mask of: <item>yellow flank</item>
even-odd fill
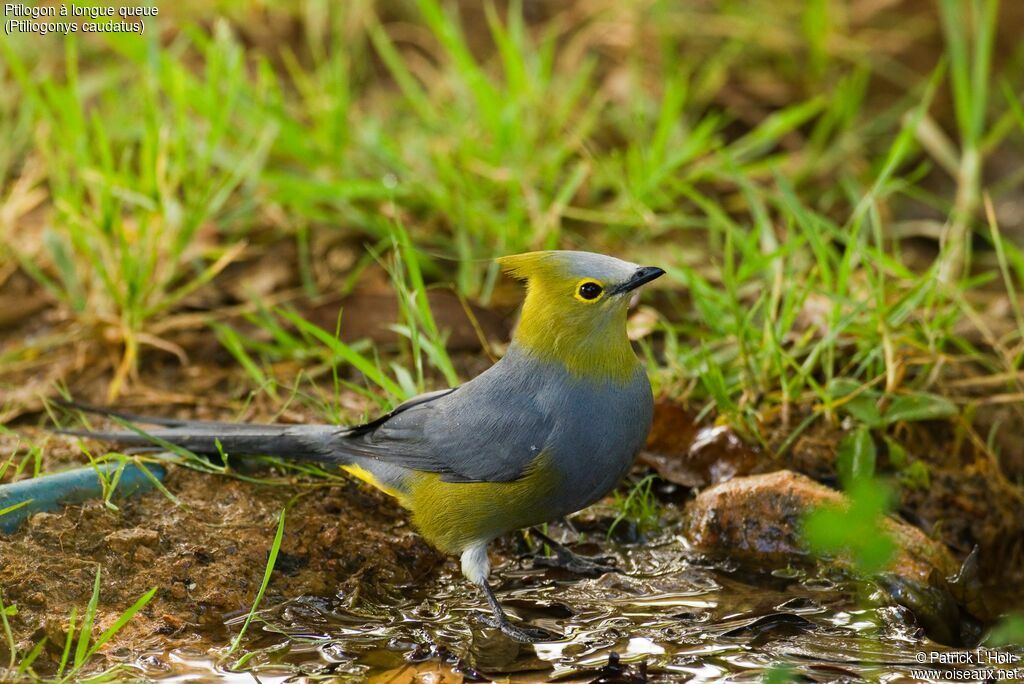
[[[499,258],[500,265],[513,277],[527,279],[527,293],[515,338],[520,345],[542,359],[559,363],[575,376],[601,380],[630,381],[637,367],[638,361],[626,334],[627,298],[602,296],[594,301],[586,301],[576,296],[579,280],[563,273],[544,251]]]
[[[446,482],[437,473],[414,473],[409,480],[409,494],[404,504],[411,511],[414,524],[423,536],[440,551],[451,554],[458,554],[471,544],[492,539],[507,532],[547,522],[550,517],[550,503],[553,495],[560,487],[560,477],[550,466],[547,455],[543,452],[520,479],[509,482],[482,482],[466,483]]]
[[[341,468],[346,472],[360,480],[384,492],[385,493],[402,501],[404,497],[402,493],[382,483],[370,472],[358,465],[346,465]]]

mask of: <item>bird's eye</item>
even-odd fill
[[[591,302],[599,298],[603,292],[603,287],[598,283],[591,280],[587,280],[578,285],[577,295],[580,299]]]

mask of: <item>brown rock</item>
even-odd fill
[[[793,471],[784,470],[766,474],[737,478],[707,489],[687,507],[687,533],[696,549],[712,555],[724,556],[762,568],[795,564],[808,558],[801,537],[801,522],[809,511],[820,506],[842,506],[848,501],[844,495]],[[947,579],[957,572],[957,564],[947,548],[911,525],[889,518],[882,520],[882,529],[895,541],[896,551],[888,567],[875,578],[893,601],[911,610],[931,639],[947,645],[964,645],[978,642],[973,622],[964,620],[964,610],[970,611],[970,607],[958,602]],[[851,568],[849,559],[839,557],[831,560],[840,567]]]
[[[687,508],[686,518],[687,536],[697,550],[714,555],[725,555],[741,561],[755,562],[759,565],[784,565],[807,556],[800,534],[801,521],[810,510],[822,505],[841,505],[845,500],[844,495],[797,473],[784,470],[766,474],[736,478],[708,489],[696,497]],[[929,538],[917,528],[888,517],[883,523],[884,530],[894,539],[898,550],[889,568],[890,572],[904,579],[924,584],[954,574],[959,566],[945,546]],[[845,561],[836,559],[842,565]]]
[[[133,558],[137,564],[144,565],[155,562],[157,558],[157,554],[150,548],[146,546],[138,546],[135,550]]]
[[[133,553],[139,547],[146,547],[155,548],[159,542],[159,534],[153,530],[137,527],[132,528],[120,529],[106,535],[103,539],[112,551],[125,554]]]

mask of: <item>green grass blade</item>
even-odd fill
[[[99,600],[101,568],[98,564],[94,584],[93,591],[84,615],[75,650],[73,664],[72,673],[76,672],[85,664],[90,645],[96,612]]]
[[[153,587],[137,600],[134,604],[121,614],[113,624],[98,637],[86,655],[86,661],[90,658],[104,645],[120,631],[134,616],[138,612],[147,605],[154,596],[159,587]]]
[[[361,372],[372,382],[392,396],[403,399],[408,398],[402,388],[384,374],[378,366],[346,344],[317,326],[307,321],[297,314],[280,308],[277,312],[283,317],[295,324],[300,330],[311,335],[324,344],[334,354]]]
[[[31,672],[32,665],[37,659],[48,641],[48,637],[43,637],[19,663],[15,675],[22,675]]]
[[[262,600],[270,581],[282,541],[285,525],[286,513],[288,505],[280,513],[275,536],[268,557],[262,582],[249,612],[239,632],[232,641],[228,651],[224,654],[225,658],[234,653],[238,648]]]
[[[62,678],[68,663],[74,641],[75,635],[77,612],[77,606],[73,606],[70,614],[68,627],[64,646],[58,668],[57,673],[58,678]]]

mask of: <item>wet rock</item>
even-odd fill
[[[309,560],[307,556],[303,555],[280,552],[274,567],[275,571],[290,576],[294,576],[298,574],[300,570],[308,566]]]
[[[843,505],[845,496],[802,475],[785,470],[767,474],[737,478],[704,491],[691,502],[686,511],[686,533],[697,551],[716,556],[724,556],[759,568],[774,567],[810,560],[802,541],[800,528],[803,518],[810,510],[823,505]],[[965,639],[959,628],[965,621],[946,580],[957,572],[957,564],[945,546],[929,538],[917,528],[887,517],[881,525],[897,545],[894,558],[877,580],[894,601],[912,610],[931,637],[946,644],[960,644]],[[849,560],[838,558],[832,560],[839,567],[850,568]]]
[[[784,565],[806,554],[800,531],[802,520],[810,510],[823,505],[841,505],[845,500],[844,495],[797,473],[784,470],[766,474],[736,478],[708,489],[696,497],[686,509],[686,534],[698,551],[712,554],[721,553],[741,561],[753,561],[761,565]],[[947,549],[910,525],[887,517],[882,526],[896,543],[897,551],[889,569],[900,577],[926,583],[937,573],[942,578],[957,572],[957,563]]]
[[[932,639],[941,643],[951,645],[965,645],[964,628],[970,629],[970,623],[964,619],[959,607],[951,597],[949,590],[943,584],[938,586],[907,579],[894,573],[885,573],[878,577],[878,582],[892,600],[911,611],[917,622]],[[912,625],[915,620],[908,620],[907,624]]]
[[[984,621],[993,621],[1000,617],[1005,611],[1006,607],[996,592],[992,592],[987,584],[979,567],[980,548],[976,545],[971,553],[966,557],[957,573],[953,576],[947,578],[951,591],[961,605],[965,606],[971,614]]]
[[[882,634],[891,639],[916,640],[923,638],[924,630],[916,622],[914,614],[907,608],[901,605],[883,606],[878,609],[877,614]]]
[[[645,451],[641,453],[639,460],[657,471],[661,477],[673,483],[689,487],[701,487],[727,481],[734,477],[752,473],[760,460],[756,451],[742,441],[734,431],[725,426],[699,426],[690,412],[675,404],[667,402],[657,402]]]

